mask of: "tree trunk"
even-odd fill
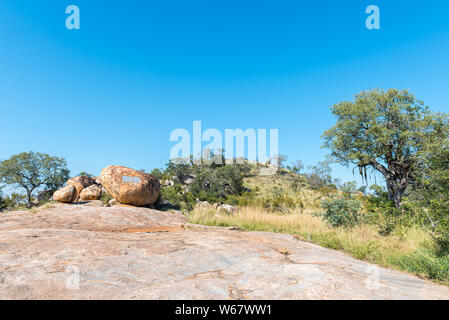
[[[30,193],[27,189],[27,208],[30,208],[31,206],[31,191]]]
[[[394,181],[389,181],[387,178],[387,184],[388,196],[390,201],[394,202],[396,208],[399,209],[401,208],[401,204],[404,191],[405,193],[406,185],[404,187],[401,183],[398,187]]]

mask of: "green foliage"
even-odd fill
[[[419,201],[423,207],[423,223],[440,246],[443,251],[449,251],[449,142],[432,146],[429,150],[426,160],[421,167],[421,173],[414,191],[420,193]]]
[[[95,176],[94,175],[83,171],[79,173],[78,176],[86,176],[91,178]]]
[[[100,198],[101,201],[106,205],[108,205],[111,200],[114,199],[108,192],[104,191],[102,191]]]
[[[440,246],[443,252],[449,252],[449,199],[440,200],[434,199],[430,201],[429,214],[429,220],[431,228],[431,233],[437,242]]]
[[[186,192],[181,185],[177,184],[170,187],[163,187],[161,190],[160,201],[165,200],[170,202],[174,206],[180,209],[187,210],[192,210],[195,205],[195,198],[191,192]]]
[[[295,208],[297,204],[295,200],[288,196],[284,194],[280,195],[279,194],[271,197],[264,197],[257,199],[256,203],[261,207],[268,210],[273,211],[283,212],[287,212],[290,210]]]
[[[46,154],[30,152],[16,155],[0,163],[0,182],[11,186],[25,189],[27,196],[27,202],[30,203],[34,192],[43,187],[49,190],[55,190],[62,187],[69,177],[69,171],[66,162],[63,158],[53,157]]]
[[[228,195],[240,195],[243,191],[243,179],[238,168],[233,165],[229,165],[227,166],[219,167],[214,170],[210,169],[206,169],[198,173],[193,184],[191,186],[191,191],[194,196],[199,198],[201,201],[218,202],[225,200]]]
[[[0,189],[0,211],[1,211],[7,207],[6,204],[3,194]]]
[[[340,186],[340,190],[342,191],[345,196],[349,196],[353,194],[357,191],[357,183],[354,181],[350,181],[352,182],[347,182],[343,184]]]
[[[361,209],[361,205],[360,201],[354,199],[344,198],[330,198],[332,199],[322,201],[322,206],[325,211],[323,219],[327,221],[331,226],[336,227],[342,226],[349,227],[353,226],[359,222],[360,216],[359,210]]]
[[[396,263],[403,269],[416,274],[428,277],[428,278],[437,280],[443,283],[447,283],[449,278],[449,255],[443,255],[435,254],[435,251],[430,249],[424,249],[417,251],[410,255],[401,255]]]
[[[162,180],[163,178],[163,172],[159,169],[155,168],[157,169],[153,169],[151,172],[151,174],[157,178],[157,179]]]
[[[3,199],[5,206],[5,208],[10,209],[16,209],[25,207],[27,203],[27,198],[25,195],[13,192],[9,196],[5,196]]]
[[[178,159],[174,160],[170,160],[168,164],[167,165],[166,174],[167,174],[171,177],[176,177],[178,181],[182,183],[189,174],[190,176],[191,170],[191,165],[187,160],[183,159]]]
[[[362,92],[356,96],[354,102],[343,102],[332,106],[332,112],[337,118],[337,124],[322,135],[325,140],[324,146],[330,149],[335,160],[346,166],[352,163],[359,168],[361,174],[366,178],[366,170],[370,167],[380,172],[386,180],[390,200],[394,201],[396,207],[400,207],[403,194],[407,186],[414,180],[425,151],[428,146],[446,137],[449,128],[447,115],[431,113],[427,107],[406,90],[402,91],[391,89],[386,91],[376,90]]]

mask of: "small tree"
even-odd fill
[[[365,179],[367,178],[367,168],[372,168],[382,174],[386,181],[389,199],[394,202],[396,207],[400,208],[403,194],[407,187],[415,178],[415,174],[421,162],[427,146],[439,139],[444,138],[448,132],[448,120],[446,115],[431,113],[423,103],[406,90],[402,91],[391,89],[387,91],[374,90],[363,92],[355,96],[355,102],[343,102],[333,106],[332,111],[337,118],[337,124],[325,132],[323,137],[325,141],[324,146],[330,149],[335,160],[344,165],[354,164]]]
[[[321,188],[325,186],[331,185],[332,181],[331,173],[332,171],[328,159],[324,161],[320,162],[314,166],[308,166],[308,172],[305,173],[305,177],[312,188],[317,189]]]
[[[4,184],[25,189],[27,198],[27,204],[30,205],[33,193],[43,187],[51,190],[55,190],[63,186],[69,177],[69,171],[66,162],[63,158],[53,157],[46,154],[29,152],[27,153],[21,153],[1,162],[0,165],[0,182]]]
[[[301,160],[297,160],[293,162],[292,162],[290,166],[288,168],[293,172],[298,175],[301,173],[304,168],[304,165],[302,161]]]

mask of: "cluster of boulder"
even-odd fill
[[[152,175],[126,167],[120,166],[109,166],[103,169],[99,177],[79,176],[69,179],[64,187],[56,191],[53,195],[53,200],[64,203],[70,203],[78,201],[84,201],[99,200],[103,192],[106,192],[114,198],[114,203],[125,204],[139,206],[149,206],[154,204],[159,198],[161,186],[158,179]]]

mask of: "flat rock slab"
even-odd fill
[[[59,205],[52,208],[34,213],[28,211],[0,214],[0,299],[7,299],[449,299],[449,289],[405,273],[390,270],[357,260],[342,253],[296,240],[290,235],[261,232],[246,232],[212,228],[182,228],[188,222],[183,215],[141,208],[115,207],[107,208],[84,205]],[[289,255],[282,254],[280,248],[287,248]]]

